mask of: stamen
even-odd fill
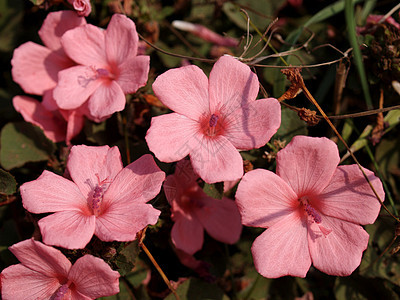
[[[318,231],[326,238],[332,231],[332,229],[322,226],[322,218],[320,214],[309,204],[308,199],[307,197],[303,197],[299,199],[299,200],[303,206],[304,210],[310,218],[309,219],[311,223],[309,229],[315,232]],[[316,225],[312,225],[312,223],[316,223]]]
[[[318,224],[322,222],[322,221],[321,217],[313,207],[307,203],[303,203],[304,207],[304,209],[307,213],[308,215],[312,217],[314,221]]]
[[[218,119],[219,119],[218,115],[212,114],[209,121],[209,127],[215,127],[217,124]]]
[[[89,200],[89,205],[94,215],[97,216],[101,213],[101,203],[103,199],[104,192],[105,192],[107,188],[106,183],[110,183],[110,181],[107,181],[107,177],[105,180],[100,181],[99,175],[95,174],[98,180],[98,184],[93,188],[93,192],[91,200]]]
[[[54,297],[54,300],[62,300],[68,291],[69,287],[68,282],[67,284],[63,284],[57,291]]]
[[[98,75],[98,77],[109,77],[110,73],[108,70],[100,68],[101,69],[97,69],[96,71]]]

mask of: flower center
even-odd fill
[[[81,87],[86,88],[89,84],[91,82],[96,80],[100,78],[103,79],[113,80],[115,79],[115,75],[113,73],[106,69],[101,68],[97,69],[96,68],[92,66],[90,71],[88,71],[88,73],[84,75],[79,75],[77,78],[78,83]]]
[[[108,70],[100,68],[96,70],[98,78],[99,77],[110,77],[111,73]]]
[[[101,213],[101,205],[103,198],[104,194],[108,187],[107,184],[111,182],[106,180],[108,179],[107,178],[101,181],[98,174],[96,174],[96,176],[98,180],[98,184],[96,184],[93,188],[91,184],[91,187],[93,192],[91,197],[89,198],[88,203],[89,206],[92,211],[92,212],[96,217],[100,215]]]
[[[64,284],[57,290],[56,294],[55,294],[53,299],[56,300],[62,300],[68,291],[69,287],[69,284],[67,283],[65,284]]]
[[[322,218],[321,216],[315,208],[310,205],[308,197],[302,197],[298,200],[302,205],[303,209],[306,214],[310,224],[309,229],[313,230],[315,234],[316,233],[314,229],[319,228],[316,230],[322,233],[326,238],[332,231],[333,230],[323,226],[322,225]],[[316,223],[317,227],[312,224]]]
[[[210,118],[206,117],[202,120],[201,125],[203,131],[205,135],[211,137],[222,134],[223,132],[222,120],[219,114],[213,114],[209,117]]]
[[[212,114],[209,121],[209,125],[210,129],[212,127],[216,127],[219,117],[218,115]]]
[[[315,223],[319,223],[318,224],[322,222],[322,218],[321,217],[318,213],[309,203],[304,203],[304,202],[302,203],[305,211],[312,219]]]

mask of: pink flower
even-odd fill
[[[80,110],[50,110],[45,106],[46,101],[40,102],[33,98],[26,96],[15,96],[13,99],[14,108],[20,113],[21,113],[25,121],[29,122],[41,128],[48,139],[52,140],[54,142],[66,141],[67,145],[70,145],[70,140],[78,134],[82,129],[84,125],[84,117]]]
[[[176,20],[171,23],[174,27],[181,30],[190,32],[206,41],[212,42],[216,45],[228,47],[234,47],[238,46],[239,42],[236,38],[222,36],[214,32],[202,25],[178,20]]]
[[[367,247],[369,235],[359,224],[372,224],[376,219],[380,210],[380,205],[357,165],[337,166],[340,159],[336,144],[325,138],[297,136],[283,149],[277,154],[277,175],[272,172],[261,169],[254,170],[245,174],[237,189],[236,198],[244,225],[267,228],[254,242],[252,248],[253,259],[257,271],[265,277],[274,278],[287,275],[305,277],[311,263],[319,270],[330,275],[345,276],[349,275],[359,266],[363,252]],[[381,182],[371,171],[364,169],[381,199],[385,199]]]
[[[55,142],[59,142],[65,140],[68,145],[71,139],[79,133],[83,127],[84,121],[85,107],[73,110],[60,110],[53,100],[52,92],[57,82],[58,72],[75,64],[64,52],[61,46],[60,40],[62,35],[67,31],[87,23],[84,18],[77,17],[75,13],[68,11],[57,12],[49,13],[39,31],[39,34],[46,47],[30,42],[25,43],[15,50],[12,61],[12,73],[14,81],[20,84],[23,90],[28,93],[44,96],[42,103],[34,99],[26,96],[18,96],[14,97],[13,102],[15,109],[20,112],[26,121],[34,124],[42,128],[46,136],[51,140]]]
[[[45,243],[70,249],[84,248],[94,234],[103,241],[131,241],[135,239],[137,233],[147,225],[156,223],[160,212],[146,203],[157,195],[165,178],[165,174],[159,169],[151,155],[145,155],[123,169],[118,148],[105,146],[97,147],[81,146],[72,146],[68,160],[67,167],[72,181],[45,170],[38,179],[24,184],[20,187],[23,205],[28,210],[34,214],[56,212],[41,219],[38,223]]]
[[[6,268],[1,272],[2,299],[6,300],[9,299],[15,300],[24,299],[95,299],[101,297],[113,295],[119,293],[119,273],[111,269],[108,264],[99,258],[90,255],[86,255],[80,258],[72,265],[70,261],[58,250],[34,240],[30,239],[17,243],[9,248],[12,253],[18,258],[21,264],[13,265]]]
[[[11,61],[12,67],[12,74],[14,81],[18,83],[26,93],[42,95],[47,91],[52,89],[56,86],[58,73],[62,70],[76,65],[65,53],[61,46],[61,37],[66,31],[80,26],[86,24],[85,19],[77,16],[74,12],[68,11],[60,11],[49,13],[39,31],[39,35],[46,46],[42,46],[31,42],[24,43],[15,50]]]
[[[76,11],[79,16],[88,16],[91,12],[91,5],[89,0],[68,0],[68,1],[73,7]]]
[[[202,248],[205,229],[210,236],[219,241],[230,244],[236,243],[240,236],[242,228],[239,212],[235,202],[225,197],[220,200],[212,198],[206,195],[197,183],[198,176],[194,173],[189,160],[181,160],[176,166],[175,173],[167,177],[164,186],[164,190],[168,201],[171,206],[172,219],[175,223],[172,229],[171,236],[173,244],[179,249],[189,254],[193,254]]]
[[[194,170],[207,183],[238,180],[243,174],[243,162],[240,154],[236,149],[247,150],[263,146],[277,130],[280,125],[280,106],[277,100],[272,98],[256,100],[259,89],[259,83],[257,77],[248,66],[229,56],[223,56],[215,64],[208,79],[201,69],[192,65],[170,70],[157,77],[153,85],[153,90],[160,100],[176,113],[166,114],[152,118],[151,126],[146,135],[146,140],[151,151],[163,162],[172,162],[180,160],[189,154]]]
[[[122,14],[114,14],[106,30],[88,24],[66,32],[62,38],[62,44],[65,51],[78,65],[62,71],[58,75],[59,80],[53,94],[56,102],[60,108],[69,110],[77,108],[84,104],[88,106],[89,113],[88,117],[97,122],[104,120],[115,112],[123,110],[125,106],[125,94],[136,92],[138,88],[146,85],[149,69],[149,56],[137,56],[138,44],[138,37],[134,22]]]

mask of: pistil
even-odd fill
[[[299,199],[299,200],[303,207],[303,208],[307,215],[309,220],[312,222],[310,223],[316,223],[318,226],[320,232],[326,237],[332,232],[332,230],[323,226],[322,225],[322,218],[320,214],[318,213],[316,209],[309,204],[309,200],[307,197],[303,197]]]

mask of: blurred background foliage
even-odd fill
[[[302,75],[308,88],[325,112],[330,116],[357,113],[384,107],[393,107],[390,111],[359,116],[350,115],[332,120],[363,166],[373,170],[384,182],[387,208],[397,217],[400,201],[400,141],[399,137],[400,105],[400,28],[385,22],[368,28],[367,17],[371,15],[384,15],[397,5],[398,1],[376,0],[355,1],[295,0],[174,0],[159,1],[153,0],[124,1],[112,0],[92,0],[92,12],[87,21],[97,26],[105,27],[113,13],[124,13],[135,21],[138,31],[148,42],[167,52],[181,56],[172,56],[147,45],[146,53],[151,56],[151,69],[147,85],[136,93],[128,96],[125,110],[98,124],[87,120],[84,129],[71,143],[75,144],[119,146],[125,165],[149,151],[144,139],[152,117],[169,111],[154,95],[150,87],[156,76],[169,69],[191,63],[199,66],[208,74],[212,67],[212,63],[200,61],[195,58],[217,59],[220,55],[228,54],[243,58],[250,64],[258,63],[254,68],[264,91],[259,97],[280,97],[291,84],[276,66],[293,65],[302,66]],[[276,279],[264,278],[255,272],[250,251],[251,244],[262,229],[244,228],[240,241],[235,245],[227,246],[206,236],[203,249],[194,256],[208,267],[208,272],[202,274],[184,266],[176,255],[170,240],[171,220],[167,201],[162,191],[151,203],[163,212],[158,224],[147,229],[145,243],[170,280],[176,282],[177,294],[183,299],[400,299],[400,264],[397,252],[400,248],[398,223],[383,210],[375,224],[366,226],[371,238],[360,267],[349,277],[337,278],[323,274],[311,266],[306,278],[287,277]],[[59,174],[64,173],[68,147],[63,143],[54,144],[46,138],[41,129],[24,121],[12,106],[12,97],[25,94],[12,79],[10,62],[15,48],[27,41],[41,42],[37,33],[48,12],[72,8],[66,2],[59,0],[0,0],[0,165],[0,263],[1,269],[18,262],[6,248],[17,242],[31,237],[40,238],[37,222],[40,216],[31,215],[22,208],[18,187],[25,182],[36,179],[45,168]],[[104,243],[94,238],[86,249],[63,252],[73,261],[86,252],[101,257],[121,273],[121,294],[104,299],[174,299],[147,257],[140,251],[137,243]],[[338,141],[324,119],[312,126],[300,118],[296,109],[282,105],[282,125],[270,142],[260,149],[242,152],[247,170],[262,168],[275,170],[275,153],[297,135],[326,136]],[[187,32],[179,31],[170,24],[175,20],[182,20],[203,25],[219,34],[237,38],[240,43],[238,47],[226,47],[215,45]],[[282,103],[298,108],[317,109],[301,94]],[[223,185],[204,185],[204,191],[216,198],[222,197]],[[345,165],[354,163],[343,145],[337,142]],[[269,46],[263,49],[265,43],[261,36],[273,21],[274,25],[265,35],[265,39],[271,38]],[[157,163],[168,174],[173,172],[174,164]],[[400,23],[398,8],[391,16]],[[234,198],[234,188],[226,194]],[[277,56],[289,50],[289,55]]]

